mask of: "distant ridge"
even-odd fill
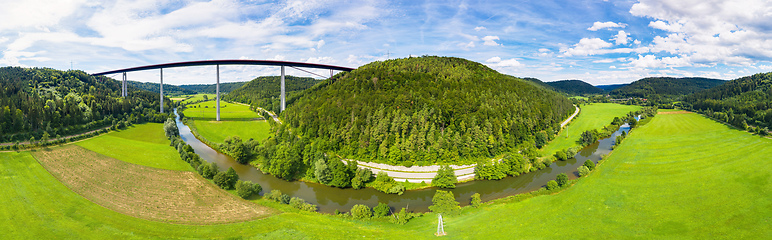
[[[687,95],[724,84],[726,80],[693,77],[685,78],[659,77],[651,77],[649,78],[644,78],[622,87],[612,90],[609,94],[624,97],[634,97],[647,98],[653,95],[664,96],[676,96]]]
[[[573,95],[596,94],[600,94],[604,93],[604,90],[596,87],[590,84],[580,80],[558,80],[560,81],[548,82],[544,83],[550,86],[559,91],[567,93]]]
[[[595,87],[603,90],[607,92],[609,92],[618,88],[623,87],[628,85],[630,84],[611,84],[609,85],[599,85],[595,86]]]

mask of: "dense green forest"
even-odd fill
[[[712,118],[743,128],[747,125],[764,128],[772,128],[772,73],[761,73],[750,76],[744,77],[727,82],[724,84],[708,90],[692,94],[683,98],[682,107],[688,109],[704,113]]]
[[[536,86],[539,86],[550,90],[557,91],[557,90],[553,88],[553,87],[542,81],[540,79],[528,77],[523,77],[525,78],[519,78],[521,79],[532,84]]]
[[[44,136],[51,138],[79,133],[104,127],[114,125],[118,122],[163,122],[169,115],[159,113],[159,95],[129,86],[129,97],[121,98],[121,82],[101,76],[95,77],[81,71],[62,71],[46,68],[2,67],[0,71],[0,138],[0,142],[27,141],[31,138],[40,139]],[[165,100],[166,109],[172,109],[171,101]]]
[[[562,95],[517,78],[501,74],[481,64],[458,58],[428,57],[398,59],[370,63],[351,72],[338,74],[303,92],[300,97],[281,114],[285,123],[277,127],[276,138],[271,138],[263,145],[261,170],[284,177],[306,169],[306,176],[314,176],[314,163],[320,159],[328,164],[342,165],[335,155],[345,158],[407,166],[458,163],[470,163],[501,154],[535,146],[534,134],[551,135],[559,128],[559,123],[574,111],[571,101]],[[332,169],[340,169],[340,175],[353,175],[342,167],[328,166]]]
[[[174,85],[164,84],[164,95],[171,96],[189,95],[198,93],[196,91],[183,88]],[[152,92],[159,93],[160,91],[159,86],[161,85],[158,83],[143,82],[131,81],[126,81],[131,86],[136,87],[140,89]]]
[[[280,76],[268,76],[256,78],[237,89],[222,97],[224,100],[240,102],[260,107],[273,112],[279,112],[280,108]],[[310,88],[321,81],[313,78],[305,77],[285,76],[285,86],[287,105],[292,104],[301,91]]]
[[[199,93],[203,93],[216,94],[216,84],[201,84],[181,85],[178,87]],[[247,82],[234,82],[224,83],[220,82],[220,93],[226,93],[231,92],[243,86]]]
[[[603,94],[605,90],[603,90],[585,82],[580,80],[560,80],[562,81],[546,82],[547,86],[548,85],[559,91],[573,95]]]
[[[615,89],[623,87],[628,85],[630,84],[613,84],[609,85],[598,85],[594,87],[598,88],[604,90],[604,91],[609,92],[615,90]]]
[[[610,92],[611,96],[622,97],[653,98],[662,97],[675,97],[690,94],[715,87],[725,83],[726,81],[717,79],[701,78],[683,78],[661,77],[652,77],[638,80],[626,86],[615,89]]]

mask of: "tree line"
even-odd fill
[[[720,86],[684,97],[683,102],[679,105],[685,109],[699,112],[717,120],[728,123],[740,128],[754,131],[762,134],[772,128],[772,73],[761,73],[744,77],[730,81]]]

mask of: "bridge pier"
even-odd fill
[[[160,113],[164,113],[164,108],[163,97],[164,99],[163,90],[163,68],[160,68]]]
[[[285,67],[283,64],[281,67],[281,91],[280,100],[281,104],[280,108],[280,112],[283,112],[285,109]]]
[[[219,84],[220,80],[219,73],[219,65],[220,64],[216,65],[217,78],[216,85],[216,121],[220,121],[220,91]]]
[[[121,96],[123,97],[127,97],[127,75],[125,71],[123,74],[122,87],[122,91]]]

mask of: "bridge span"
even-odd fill
[[[343,71],[351,71],[356,68],[352,68],[330,65],[310,63],[269,60],[210,60],[194,61],[178,62],[150,65],[101,72],[92,74],[94,76],[114,74],[119,73],[123,73],[122,88],[122,97],[127,97],[127,72],[131,72],[158,69],[160,70],[160,112],[164,113],[163,104],[163,69],[177,67],[202,66],[208,66],[215,65],[217,74],[216,83],[216,120],[220,122],[220,103],[219,80],[219,65],[250,65],[273,66],[279,66],[281,69],[281,92],[280,96],[281,104],[280,111],[284,111],[286,105],[285,100],[285,66],[296,67],[322,69],[329,69],[332,77],[332,70]]]

